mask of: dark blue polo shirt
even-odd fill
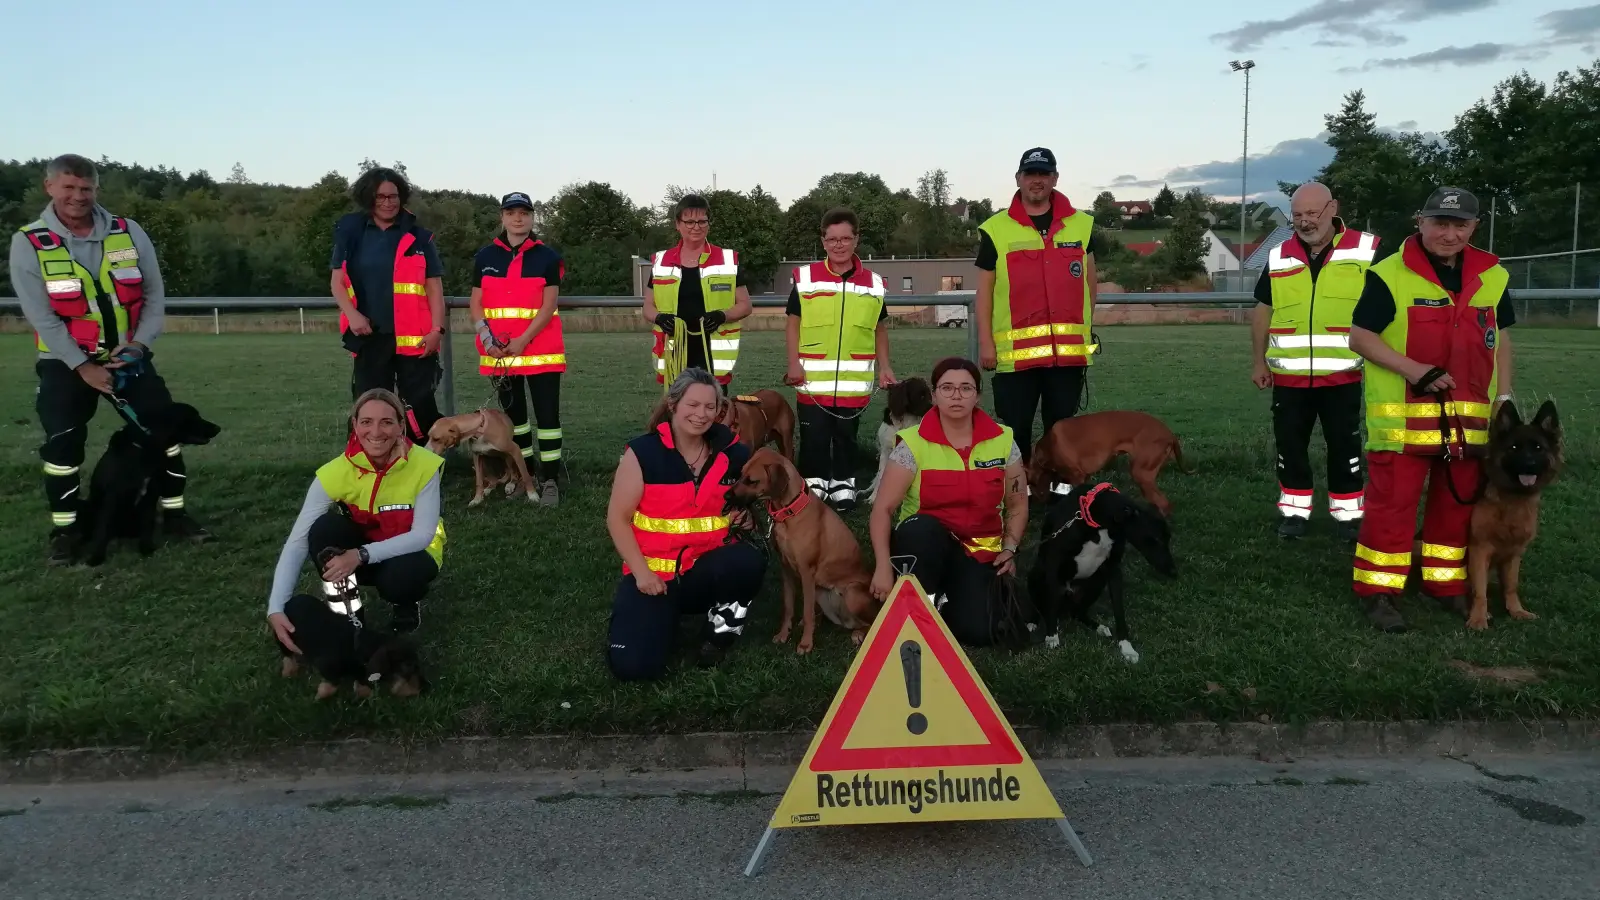
[[[375,333],[394,334],[393,299],[394,259],[402,236],[409,230],[417,235],[411,253],[422,253],[425,259],[425,278],[443,277],[443,267],[432,233],[416,226],[416,218],[411,212],[403,212],[388,229],[379,228],[367,214],[353,213],[344,216],[336,223],[330,268],[336,270],[346,263],[358,310],[370,320]]]
[[[503,231],[495,241],[480,249],[475,255],[473,265],[472,287],[481,288],[484,277],[506,277],[515,254],[512,249],[507,249],[510,240]],[[543,278],[547,287],[559,287],[564,273],[564,264],[560,253],[546,244],[541,243],[524,251],[521,269],[521,278]],[[535,241],[537,237],[530,237],[527,241]]]

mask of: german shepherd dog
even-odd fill
[[[1514,619],[1533,620],[1537,616],[1523,607],[1518,589],[1521,558],[1536,535],[1541,491],[1558,477],[1563,465],[1561,426],[1553,400],[1544,402],[1530,423],[1523,423],[1514,404],[1509,399],[1498,408],[1490,424],[1484,475],[1487,484],[1481,500],[1473,507],[1468,548],[1468,564],[1472,601],[1467,627],[1476,631],[1488,628],[1488,578],[1491,565],[1497,566],[1507,614]]]

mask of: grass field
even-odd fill
[[[849,662],[848,637],[828,624],[819,627],[819,652],[802,659],[770,643],[779,610],[776,563],[743,640],[717,672],[682,665],[662,684],[622,685],[610,679],[602,657],[609,602],[619,568],[601,519],[611,474],[624,440],[635,434],[658,390],[646,378],[646,337],[596,334],[570,337],[563,424],[573,482],[555,511],[503,500],[470,511],[471,467],[457,462],[446,480],[447,561],[424,614],[423,641],[437,690],[418,701],[312,703],[312,681],[283,681],[262,618],[273,564],[314,467],[341,450],[349,363],[330,335],[168,336],[156,360],[177,394],[226,428],[216,444],[189,450],[190,508],[220,536],[218,544],[168,547],[147,561],[126,547],[100,569],[45,570],[46,509],[39,484],[32,352],[20,335],[0,340],[0,467],[6,514],[0,521],[0,560],[9,582],[0,592],[0,741],[9,750],[113,744],[202,751],[332,737],[805,728],[820,720]],[[1519,396],[1558,399],[1568,435],[1568,475],[1548,492],[1542,532],[1523,568],[1524,598],[1541,619],[1512,625],[1501,612],[1481,636],[1416,597],[1402,603],[1414,631],[1387,637],[1369,628],[1349,593],[1350,548],[1336,542],[1320,509],[1309,538],[1293,544],[1276,540],[1268,398],[1247,384],[1248,334],[1235,326],[1104,328],[1105,352],[1093,370],[1091,408],[1144,408],[1164,418],[1182,436],[1195,476],[1167,469],[1161,480],[1175,507],[1179,581],[1158,582],[1141,559],[1130,560],[1131,620],[1142,662],[1125,666],[1108,641],[1070,630],[1057,651],[974,652],[975,664],[1014,723],[1055,726],[1087,722],[1323,718],[1586,716],[1600,712],[1600,543],[1596,539],[1600,333],[1519,328]],[[894,363],[901,376],[926,371],[937,357],[965,349],[964,331],[893,331]],[[747,390],[779,382],[781,333],[748,336],[736,386]],[[1535,669],[1539,681],[1511,689],[1462,675],[1450,661]],[[468,409],[489,396],[458,337],[459,401]],[[115,418],[104,408],[94,421],[92,463]],[[865,510],[849,519],[864,534]]]

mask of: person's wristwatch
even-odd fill
[[[369,553],[367,547],[363,545],[363,546],[356,548],[362,565],[368,565],[370,561]]]
[[[1019,549],[1019,543],[1007,540],[1002,543],[1002,551],[1010,552],[1015,555]]]

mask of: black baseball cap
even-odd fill
[[[1019,172],[1036,172],[1050,174],[1057,174],[1057,159],[1051,150],[1041,147],[1036,147],[1024,153],[1019,164]]]
[[[1419,213],[1420,217],[1442,217],[1474,220],[1479,217],[1479,204],[1477,198],[1471,193],[1463,189],[1444,185],[1432,193]]]
[[[503,196],[501,203],[502,210],[519,208],[533,210],[533,204],[528,195],[521,192],[514,192]]]

